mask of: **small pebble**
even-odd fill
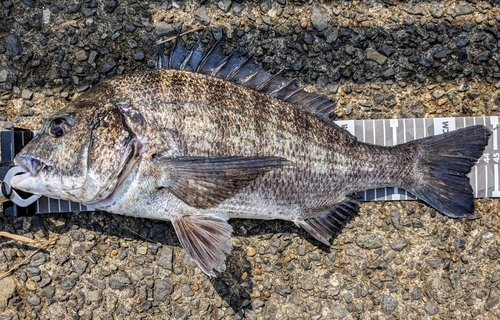
[[[248,257],[252,257],[256,255],[256,251],[255,248],[248,246],[244,249],[246,249],[247,255]]]

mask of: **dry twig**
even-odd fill
[[[192,29],[182,33],[177,36],[171,37],[161,41],[157,42],[157,44],[161,44],[174,40],[179,36],[183,36],[187,34],[192,33],[203,29],[206,27],[200,26],[199,26]]]
[[[0,274],[0,280],[6,277],[16,270],[21,266],[29,261],[35,254],[41,250],[46,248],[56,242],[58,238],[57,236],[51,239],[47,240],[35,240],[25,237],[3,231],[0,231],[0,236],[6,237],[18,241],[25,242],[31,244],[38,244],[43,245],[33,252],[20,262],[4,273]]]

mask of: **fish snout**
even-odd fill
[[[27,156],[23,156],[17,155],[14,160],[15,163],[24,169],[28,171],[31,175],[35,175],[43,169],[45,165],[46,164],[42,161],[33,157]]]

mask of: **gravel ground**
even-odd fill
[[[56,243],[36,253],[10,276],[0,280],[0,319],[242,319],[423,319],[500,319],[500,245],[498,200],[485,199],[476,201],[477,212],[467,219],[451,220],[419,202],[364,203],[359,216],[326,248],[290,223],[274,221],[231,220],[235,233],[226,272],[210,280],[186,256],[169,223],[97,213],[85,213],[0,219],[0,229],[35,239],[58,238]],[[496,115],[500,106],[500,14],[497,1],[409,1],[384,0],[315,2],[311,1],[143,1],[3,0],[0,28],[0,127],[7,129],[13,126],[37,129],[50,114],[102,79],[112,75],[153,68],[156,53],[163,49],[155,43],[202,25],[204,29],[183,37],[189,44],[201,37],[208,47],[217,37],[225,36],[224,49],[253,53],[257,61],[270,71],[286,70],[285,74],[307,88],[339,101],[333,117],[344,119]],[[7,271],[35,251],[35,247],[1,239],[0,271]]]

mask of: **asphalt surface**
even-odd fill
[[[39,240],[58,239],[17,266],[40,246],[0,238],[0,271],[16,270],[0,281],[0,319],[354,319],[499,319],[500,271],[499,202],[495,199],[476,200],[476,213],[461,221],[447,218],[421,202],[363,203],[360,213],[327,248],[289,222],[276,221],[231,220],[235,232],[226,272],[209,280],[184,253],[170,223],[119,216],[97,212],[0,219],[0,230]],[[201,38],[207,48],[224,35],[224,50],[254,54],[255,60],[271,73],[282,71],[310,91],[321,93],[338,102],[332,118],[343,119],[499,115],[500,102],[500,14],[497,1],[321,1],[168,1],[69,1],[3,0],[0,33],[0,127],[38,129],[51,114],[106,77],[154,68],[157,53],[170,48],[172,41],[162,46],[156,44],[183,32],[203,27],[182,37],[189,44]]]

